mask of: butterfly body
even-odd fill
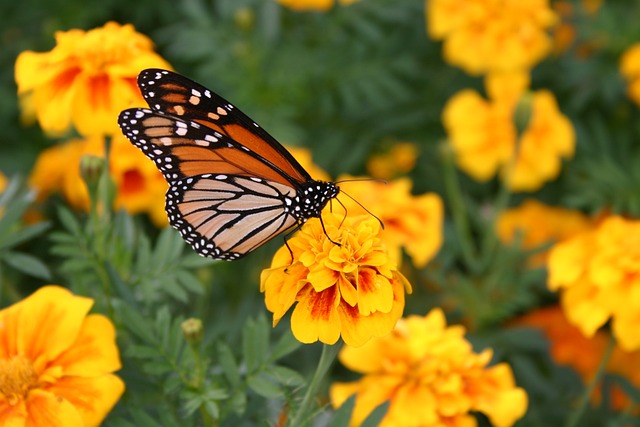
[[[119,124],[125,136],[156,164],[170,185],[166,195],[166,210],[171,224],[200,255],[218,259],[232,260],[240,258],[287,229],[300,226],[310,218],[320,216],[322,210],[331,199],[337,196],[340,190],[335,183],[313,180],[285,148],[258,125],[227,101],[200,85],[180,75],[164,70],[149,69],[139,73],[138,86],[151,109],[136,108],[123,111],[119,118]]]

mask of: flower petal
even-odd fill
[[[339,294],[335,288],[330,288],[321,292],[316,292],[312,286],[308,285],[299,293],[299,301],[292,314],[291,321],[292,331],[296,339],[304,343],[311,343],[319,340],[326,344],[335,344],[340,336],[340,321],[335,307],[339,302]]]

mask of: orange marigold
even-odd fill
[[[50,52],[40,53],[25,51],[18,56],[15,67],[15,77],[22,104],[35,114],[43,130],[53,135],[61,135],[72,125],[82,135],[120,134],[115,118],[122,109],[137,105],[142,107],[145,103],[137,87],[136,80],[138,73],[145,68],[155,67],[169,69],[169,64],[153,51],[153,45],[150,39],[136,32],[132,25],[123,25],[113,22],[109,22],[102,27],[87,31],[77,29],[55,33],[56,45]]]
[[[564,240],[592,227],[592,221],[585,215],[577,211],[545,205],[533,199],[528,199],[519,206],[504,211],[497,220],[496,227],[497,234],[503,243],[510,244],[518,237],[523,248],[532,249],[538,248],[546,244]],[[546,264],[547,251],[534,255],[530,260],[531,266],[540,267]]]
[[[404,292],[412,290],[404,277],[397,269],[395,260],[388,254],[380,236],[380,224],[369,216],[346,217],[329,213],[322,215],[323,227],[319,219],[311,219],[275,254],[270,268],[261,273],[261,291],[265,293],[266,306],[273,314],[274,325],[278,323],[291,306],[297,303],[290,318],[293,335],[304,344],[319,341],[333,345],[342,336],[345,343],[356,346],[363,344],[372,337],[385,335],[390,331],[402,314],[404,306]]]
[[[418,147],[415,143],[407,142],[395,142],[391,148],[383,153],[374,155],[369,158],[366,165],[368,173],[373,177],[388,180],[407,173],[414,168],[419,151]]]
[[[548,287],[554,291],[561,291],[561,303],[570,322],[578,327],[585,335],[590,337],[611,318],[612,332],[623,349],[629,351],[640,349],[640,221],[612,216],[603,220],[597,228],[581,233],[566,241],[556,244],[551,251],[548,264],[549,272]]]
[[[113,324],[104,316],[97,314],[87,315],[94,300],[73,295],[66,289],[56,286],[45,286],[27,298],[0,311],[0,424],[14,426],[98,426],[118,400],[124,391],[124,383],[112,373],[121,368]]]
[[[429,193],[416,196],[411,194],[412,181],[408,178],[400,178],[387,183],[372,181],[357,181],[342,185],[347,193],[379,218],[384,223],[384,229],[381,234],[384,241],[391,248],[404,248],[416,267],[423,268],[436,255],[442,244],[443,238],[444,206],[441,197],[435,193]],[[367,213],[349,197],[344,197],[340,199],[345,205],[349,214],[360,213]],[[341,177],[338,181],[353,178],[349,177]]]
[[[322,12],[330,10],[334,6],[335,0],[277,0],[277,2],[284,6],[288,7],[295,10],[302,11],[320,11]],[[348,5],[359,0],[338,0],[338,3],[342,5]]]
[[[124,209],[131,213],[148,213],[156,225],[163,226],[168,223],[164,210],[164,194],[168,187],[166,182],[153,163],[146,160],[144,155],[121,134],[113,136],[109,162],[111,176],[116,185],[117,191],[115,202],[115,209]],[[89,194],[80,174],[80,158],[85,155],[93,155],[104,157],[104,143],[101,137],[93,137],[83,140],[74,140],[49,148],[41,153],[32,171],[30,178],[30,185],[37,190],[40,198],[44,198],[50,193],[60,191],[71,205],[78,209],[88,210],[89,204]]]
[[[549,340],[551,356],[558,364],[572,367],[578,372],[585,382],[590,381],[597,370],[606,348],[609,338],[608,333],[603,330],[599,330],[591,337],[585,337],[580,330],[568,321],[560,306],[552,306],[539,309],[518,318],[512,323],[517,326],[530,326],[540,329]],[[640,351],[627,352],[616,345],[606,368],[607,372],[618,374],[626,378],[638,388],[640,384],[640,371],[636,368],[640,363]],[[611,390],[614,407],[623,409],[630,401],[622,389],[616,387]]]
[[[547,0],[498,0],[494,1],[476,0],[428,0],[426,4],[426,18],[429,35],[433,38],[444,41],[444,57],[450,63],[460,67],[470,74],[478,74],[493,71],[506,71],[518,69],[529,69],[547,55],[551,47],[551,40],[546,31],[556,23],[557,17],[550,7]]]
[[[635,43],[626,49],[622,55],[620,61],[620,72],[627,81],[628,85],[627,91],[628,95],[636,104],[640,105],[640,43]]]
[[[363,346],[358,348],[347,346],[340,351],[339,358],[343,365],[352,370],[364,374],[361,380],[349,383],[334,383],[330,389],[330,398],[334,407],[338,407],[352,395],[357,396],[350,426],[358,426],[379,404],[390,401],[389,409],[380,424],[381,427],[434,426],[466,427],[475,425],[475,418],[469,412],[476,411],[486,414],[494,426],[508,427],[525,414],[528,405],[527,396],[523,389],[516,387],[511,369],[505,362],[488,368],[493,352],[489,349],[474,354],[471,344],[464,338],[465,330],[460,326],[447,326],[443,310],[435,309],[424,317],[412,316],[400,320],[391,334],[373,339]]]

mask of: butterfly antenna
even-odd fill
[[[344,215],[338,228],[341,228],[343,224],[346,219],[348,211],[346,207],[340,200],[336,198],[336,201],[343,207],[344,211]]]
[[[380,224],[383,230],[384,230],[384,224],[382,220],[363,205],[358,201],[347,193],[341,189],[341,193],[347,196],[370,215],[376,219]],[[370,179],[373,180],[375,179]]]
[[[385,184],[389,183],[386,180],[377,178],[353,178],[351,179],[346,179],[334,182],[334,184],[338,184],[348,182],[369,182],[367,181],[377,182]]]

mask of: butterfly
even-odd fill
[[[314,180],[283,146],[251,119],[222,97],[184,76],[162,69],[146,69],[140,73],[137,80],[139,88],[150,108],[134,108],[120,112],[118,122],[123,134],[157,166],[170,186],[166,194],[165,207],[170,223],[198,254],[216,259],[236,260],[251,252],[285,230],[297,231],[309,218],[320,217],[322,209],[341,192],[335,183]]]

